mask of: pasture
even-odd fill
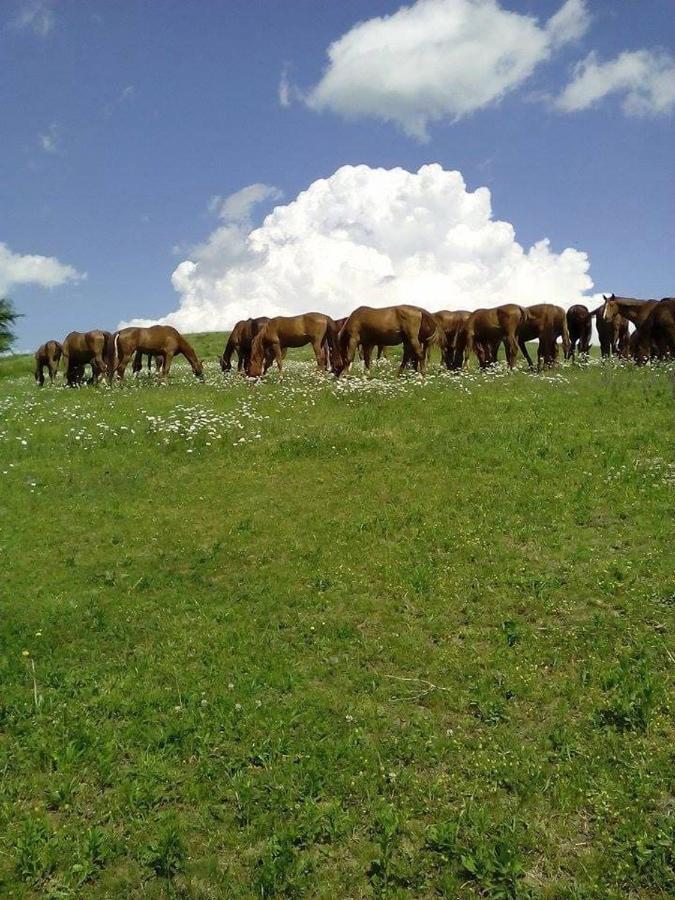
[[[0,548],[2,561],[0,655],[0,894],[21,897],[545,897],[550,898],[667,897],[675,891],[672,863],[672,723],[668,703],[668,674],[673,662],[673,367],[591,362],[536,376],[525,371],[441,372],[435,354],[428,377],[395,377],[395,360],[379,362],[365,379],[358,363],[345,381],[317,374],[308,354],[290,353],[282,382],[273,370],[260,384],[219,372],[222,334],[193,340],[206,365],[206,384],[197,383],[184,362],[176,362],[168,387],[145,376],[112,388],[35,388],[29,358],[0,361]]]

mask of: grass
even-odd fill
[[[211,358],[203,386],[178,364],[168,388],[145,377],[111,389],[35,388],[27,357],[0,361],[0,559],[3,574],[0,607],[0,894],[21,897],[458,897],[637,898],[673,896],[671,723],[667,676],[672,665],[673,557],[672,369],[613,365],[564,366],[554,376],[493,372],[394,378],[394,363],[379,364],[372,379],[355,376],[337,385],[301,360],[257,385],[220,372]],[[195,340],[200,355],[215,356],[224,341],[213,335]]]

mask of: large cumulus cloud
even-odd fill
[[[555,253],[545,238],[526,250],[516,240],[512,224],[492,219],[491,194],[485,187],[469,192],[460,173],[433,164],[413,173],[400,169],[374,169],[365,165],[340,167],[330,178],[315,181],[290,204],[277,206],[257,229],[231,220],[222,224],[175,269],[171,280],[181,299],[178,309],[160,320],[184,331],[229,329],[237,319],[255,315],[288,315],[317,309],[338,318],[360,304],[380,306],[407,302],[431,309],[473,308],[510,301],[528,303],[547,301],[567,305],[580,301],[592,285],[587,254],[572,248]]]

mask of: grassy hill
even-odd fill
[[[562,367],[552,376],[473,372],[395,379],[393,362],[337,383],[292,358],[282,383],[274,373],[258,385],[217,370],[223,335],[196,337],[199,355],[211,357],[203,385],[178,363],[169,387],[144,377],[110,389],[35,388],[28,357],[0,362],[0,548],[3,577],[0,605],[0,893],[31,897],[283,897],[667,897],[674,891],[669,765],[673,734],[667,691],[672,646],[673,370],[598,364]]]

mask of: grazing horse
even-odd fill
[[[220,360],[221,369],[224,373],[230,371],[232,367],[232,357],[236,351],[238,357],[237,372],[248,372],[252,343],[259,330],[268,322],[269,318],[264,316],[240,321],[236,323],[231,332]]]
[[[387,357],[386,345],[377,345],[377,360],[382,358],[386,359]],[[336,328],[339,335],[339,332],[347,321],[348,317],[344,317],[339,319],[335,320]],[[359,355],[362,360],[363,358],[363,348],[359,345]],[[334,372],[335,370],[335,365],[333,361],[331,361],[331,367]]]
[[[339,333],[338,339],[340,361],[334,371],[338,377],[351,366],[358,346],[362,346],[365,369],[370,368],[372,350],[374,346],[393,346],[403,343],[404,352],[398,374],[400,375],[407,364],[411,363],[415,369],[425,375],[427,354],[430,346],[436,337],[437,327],[436,321],[430,313],[418,307],[407,305],[384,307],[386,308],[359,307],[350,315]]]
[[[554,366],[557,358],[557,338],[561,336],[564,358],[568,358],[570,350],[570,341],[565,310],[561,307],[551,304],[536,304],[525,308],[526,319],[518,328],[518,344],[530,368],[534,368],[526,346],[526,342],[534,339],[538,339],[538,371],[543,367],[549,368]]]
[[[81,382],[83,377],[84,366],[90,363],[92,370],[92,383],[97,384],[101,377],[106,376],[112,380],[114,357],[113,338],[110,332],[99,330],[93,330],[88,332],[72,332],[67,335],[62,346],[62,360],[68,385],[72,386]]]
[[[463,310],[452,311],[442,310],[432,314],[437,324],[437,338],[441,351],[441,358],[444,365],[449,369],[461,369],[462,359],[458,359],[456,351],[459,333],[471,314],[469,311]]]
[[[575,304],[568,309],[566,316],[570,342],[569,351],[565,358],[574,360],[576,348],[578,344],[578,352],[582,355],[588,355],[591,347],[592,325],[592,314],[584,304]]]
[[[664,359],[675,357],[675,298],[664,298],[656,303],[632,336],[631,347],[631,352],[635,360],[639,364],[653,357]]]
[[[131,357],[139,351],[144,354],[150,354],[162,360],[160,377],[168,377],[173,357],[182,354],[187,360],[197,378],[203,379],[203,367],[194,350],[185,338],[172,326],[156,325],[147,328],[129,327],[115,333],[113,345],[114,349],[114,362],[112,371],[116,372],[121,380],[123,379],[126,367]]]
[[[480,367],[484,368],[495,362],[499,344],[503,342],[505,347],[507,363],[510,369],[514,368],[518,353],[518,334],[527,317],[525,310],[516,304],[505,304],[494,308],[484,308],[473,311],[466,320],[456,338],[456,358],[462,360],[463,367],[467,367],[471,353],[475,351]],[[529,355],[525,355],[530,363]]]
[[[53,383],[56,377],[62,353],[62,346],[58,341],[50,340],[40,346],[34,355],[35,361],[35,380],[40,386],[44,385],[45,380],[44,375],[44,368],[48,368],[50,383]]]
[[[272,318],[259,330],[252,342],[248,372],[249,377],[258,377],[266,372],[268,359],[276,361],[279,371],[283,371],[282,361],[286,348],[298,348],[311,343],[319,370],[326,371],[328,351],[331,355],[331,360],[337,361],[337,329],[333,318],[323,314],[313,312],[290,317],[280,316]]]

